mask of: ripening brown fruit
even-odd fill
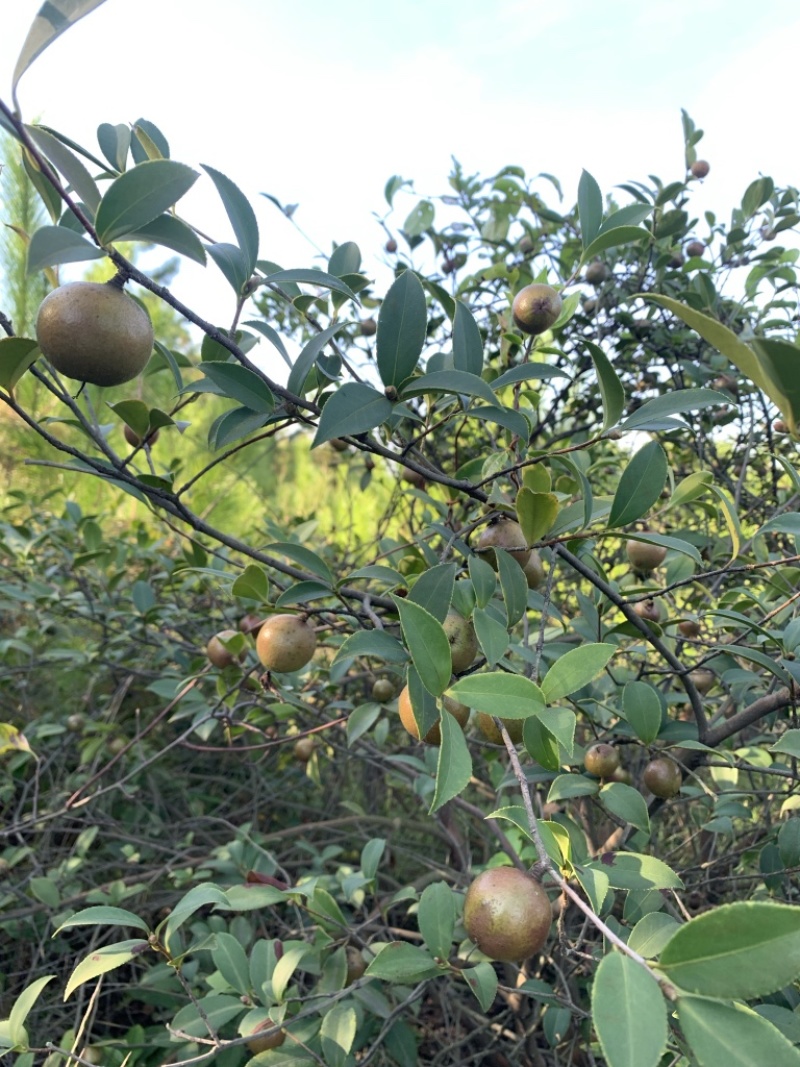
[[[696,160],[691,164],[690,171],[694,178],[701,179],[706,177],[710,170],[710,166],[708,162],[704,160]]]
[[[253,1029],[251,1039],[247,1043],[248,1050],[254,1054],[280,1047],[285,1042],[285,1032],[281,1029],[275,1030],[275,1032],[264,1036],[253,1036],[259,1034],[263,1031],[267,1031],[274,1030],[276,1024],[267,1018],[263,1020]]]
[[[309,736],[298,738],[293,747],[293,754],[296,761],[304,764],[309,762],[316,748],[316,743],[313,737]]]
[[[228,641],[237,636],[237,632],[229,628],[219,632],[208,641],[206,648],[207,656],[212,665],[220,669],[230,666],[236,662],[237,658],[233,653],[226,648],[223,642]],[[240,662],[244,660],[246,653],[243,649],[238,658]]]
[[[334,451],[341,453],[348,451],[349,447],[348,443],[344,440],[340,438],[333,438],[328,442]]]
[[[665,800],[677,795],[680,790],[682,782],[682,774],[676,763],[668,757],[657,757],[649,762],[646,766],[643,773],[643,781],[648,790],[655,796]]]
[[[375,681],[372,688],[371,695],[373,700],[380,703],[384,703],[391,700],[395,695],[396,687],[389,679],[381,678]]]
[[[401,479],[416,488],[424,489],[426,485],[426,480],[423,474],[411,468],[404,466],[401,471]]]
[[[600,778],[610,778],[620,766],[619,754],[614,746],[607,743],[600,742],[588,747],[584,757],[584,768],[588,773]]]
[[[598,303],[596,299],[592,298],[587,300],[583,301],[582,306],[584,312],[588,315],[592,315],[597,308]]]
[[[47,295],[39,308],[36,324],[37,341],[42,352],[58,372],[72,379],[100,386],[114,386],[130,381],[142,373],[150,358],[154,341],[153,327],[147,312],[115,283],[72,282],[58,287]]]
[[[367,968],[367,964],[361,952],[353,946],[348,946],[346,950],[346,959],[347,963],[346,980],[345,984],[349,985],[363,976]]]
[[[160,436],[160,432],[158,428],[152,429],[142,438],[126,423],[123,430],[124,437],[127,443],[133,447],[137,447],[143,444],[150,446],[154,445]]]
[[[475,720],[476,724],[481,733],[491,742],[500,745],[504,744],[501,733],[494,721],[492,715],[482,712],[477,712]],[[521,743],[523,739],[524,720],[503,718],[501,716],[500,720],[508,733],[512,742],[516,745]]]
[[[411,736],[419,740],[419,730],[413,712],[408,686],[406,685],[400,693],[398,700],[398,712],[402,725]],[[462,728],[467,724],[471,710],[465,705],[458,702],[451,698],[443,697],[444,709],[453,716]],[[441,745],[441,731],[439,722],[436,722],[428,731],[423,739],[426,744]]]
[[[586,282],[595,286],[599,286],[606,278],[608,274],[606,266],[600,260],[595,260],[587,266],[585,273],[585,278]]]
[[[377,323],[373,318],[369,317],[369,318],[362,320],[360,324],[360,331],[362,336],[369,337],[376,335],[377,330]]]
[[[494,548],[501,548],[508,552],[518,563],[523,570],[530,560],[531,550],[527,547],[526,540],[521,527],[517,522],[506,516],[500,516],[483,529],[478,539],[475,551],[496,570],[498,566]]]
[[[528,874],[513,867],[498,867],[483,871],[471,884],[464,900],[463,921],[469,937],[485,955],[494,960],[509,962],[521,962],[541,950],[547,939],[550,930],[552,915],[549,898],[540,883]]]
[[[620,765],[613,772],[610,777],[610,781],[618,782],[629,785],[632,785],[632,775],[630,771]]]
[[[450,647],[453,673],[458,674],[468,669],[475,659],[478,651],[478,642],[472,622],[466,619],[456,611],[450,611],[442,624],[448,639]]]
[[[526,234],[520,240],[518,244],[518,251],[524,255],[530,255],[534,250],[534,243],[530,236]]]
[[[636,571],[643,573],[647,573],[660,566],[667,554],[667,548],[663,546],[629,539],[626,543],[626,553],[629,561]]]
[[[512,316],[517,327],[526,334],[537,335],[550,329],[558,319],[562,309],[562,298],[556,290],[544,283],[534,283],[517,292],[512,305]]]
[[[633,605],[633,611],[641,618],[647,621],[656,623],[660,621],[661,613],[658,604],[652,599],[648,599],[643,601],[638,602]]]
[[[529,559],[523,568],[523,572],[529,589],[536,589],[541,585],[545,577],[545,573],[541,558],[539,554],[536,550],[531,550]]]
[[[697,668],[689,672],[688,676],[697,690],[702,695],[706,695],[716,682],[716,677],[711,670],[704,668]]]
[[[265,620],[260,615],[253,613],[246,613],[240,620],[238,625],[240,632],[247,634],[251,634],[255,637],[263,624]]]
[[[395,254],[398,249],[398,245],[396,241],[391,237],[386,243],[384,247],[387,253],[391,254]]]
[[[678,269],[684,265],[685,260],[681,250],[677,250],[672,253],[667,265],[673,269]]]
[[[784,434],[789,433],[789,427],[785,420],[781,419],[776,419],[773,423],[772,429],[777,433]]]
[[[267,617],[259,631],[256,641],[256,650],[259,660],[267,670],[280,673],[297,671],[306,665],[313,657],[316,647],[316,636],[312,627],[300,615],[280,614]]]
[[[704,255],[707,246],[702,242],[698,240],[693,240],[687,244],[685,249],[687,256],[692,257],[690,258],[700,257]]]
[[[695,638],[699,636],[701,632],[701,627],[698,621],[691,619],[680,620],[678,624],[678,629],[682,636],[688,638]]]

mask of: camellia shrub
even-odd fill
[[[606,196],[586,171],[569,207],[555,178],[510,165],[488,179],[453,167],[446,196],[420,200],[400,175],[388,180],[374,259],[345,238],[323,260],[289,267],[261,259],[255,210],[226,172],[171,159],[168,137],[153,120],[101,124],[95,145],[22,119],[15,87],[0,116],[50,219],[30,234],[18,227],[31,277],[53,283],[28,337],[0,307],[0,395],[7,454],[36,441],[35,468],[12,465],[2,528],[0,663],[2,1049],[20,1063],[347,1065],[431,1063],[672,1067],[800,1064],[798,593],[800,363],[795,249],[782,243],[800,221],[797,190],[756,176],[729,220],[693,212],[693,192],[714,170],[697,152],[702,133],[684,113],[685,152],[671,180],[628,181]],[[160,247],[215,271],[230,297],[230,325],[217,327],[119,250],[122,242]],[[218,486],[300,462],[346,504],[330,522],[314,503],[277,511],[267,494],[250,493],[235,523]],[[181,197],[198,181],[216,189],[231,226],[218,242],[180,216]],[[16,73],[90,4],[62,3],[64,18],[51,26],[45,5]],[[170,346],[151,325],[154,305],[202,339]],[[96,259],[109,279],[57,285],[59,266]],[[287,363],[281,379],[263,369],[275,353]]]

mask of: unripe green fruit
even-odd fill
[[[316,743],[313,737],[308,736],[298,739],[295,743],[293,749],[294,758],[299,762],[306,763],[311,759],[316,747]]]
[[[688,676],[697,690],[701,695],[705,695],[712,688],[716,681],[716,677],[712,671],[704,668],[699,668],[690,671]]]
[[[259,660],[267,670],[280,673],[297,671],[306,665],[313,657],[316,647],[316,636],[312,627],[301,616],[288,614],[280,614],[267,617],[259,631],[256,641],[256,650]]]
[[[628,769],[621,766],[618,766],[610,776],[611,781],[618,782],[629,785],[632,785],[632,774]]]
[[[545,577],[545,573],[541,558],[539,554],[536,550],[531,550],[529,559],[523,568],[523,572],[529,589],[536,589],[541,585]]]
[[[587,283],[598,286],[606,279],[608,272],[606,267],[601,261],[597,260],[588,265],[585,272],[585,279]]]
[[[479,537],[475,550],[496,570],[498,565],[494,548],[501,548],[508,552],[519,564],[523,570],[530,560],[531,550],[527,547],[526,540],[521,527],[516,521],[505,516],[501,516],[484,528]]]
[[[600,742],[592,745],[585,753],[584,762],[585,769],[588,773],[601,778],[610,778],[620,766],[619,755],[615,748],[609,744]]]
[[[667,554],[667,548],[659,545],[629,539],[626,543],[626,553],[629,561],[636,571],[643,572],[648,572],[658,567],[664,560]]]
[[[512,314],[515,324],[522,332],[532,335],[538,335],[551,328],[557,320],[562,310],[562,298],[552,287],[541,283],[534,283],[524,288],[515,296],[512,307]]]
[[[527,874],[513,867],[497,867],[480,873],[468,888],[464,903],[463,921],[469,936],[486,956],[497,961],[520,962],[540,951],[547,939],[550,930],[552,915],[549,898],[539,882]]]
[[[446,617],[442,625],[450,645],[453,673],[458,674],[468,669],[475,659],[478,651],[478,641],[472,623],[457,612],[451,610]]]
[[[372,699],[380,703],[384,703],[390,700],[394,697],[396,690],[395,685],[388,679],[383,678],[376,680],[372,688]]]
[[[36,324],[37,341],[42,352],[58,372],[72,379],[100,386],[114,386],[130,381],[142,373],[152,353],[154,338],[153,328],[147,312],[117,285],[107,283],[73,282],[59,287],[46,296],[39,309]]]
[[[669,799],[677,795],[680,790],[682,782],[682,777],[680,769],[674,761],[666,757],[657,757],[649,762],[646,766],[643,773],[643,783],[653,795],[662,799]]]
[[[475,723],[482,734],[491,742],[500,745],[504,744],[502,735],[494,721],[492,715],[482,712],[478,712],[475,719]],[[508,733],[513,744],[520,744],[523,739],[524,720],[518,719],[499,718]]]

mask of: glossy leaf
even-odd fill
[[[41,7],[31,26],[15,66],[12,79],[12,94],[16,100],[16,90],[20,78],[33,62],[49,45],[74,24],[101,4],[104,0],[47,0]]]
[[[462,301],[457,301],[453,323],[453,361],[455,369],[467,372],[471,375],[480,376],[483,366],[483,343],[479,328],[468,306]]]
[[[461,973],[478,1001],[484,1013],[488,1012],[496,997],[498,985],[498,978],[494,966],[486,960],[472,967],[464,969]]]
[[[392,404],[384,395],[371,387],[362,383],[348,382],[339,388],[329,399],[323,409],[312,447],[316,447],[336,437],[359,434],[371,430],[385,422],[392,414]]]
[[[17,337],[5,337],[0,340],[0,387],[7,390],[11,391],[40,354],[36,341],[32,339]]]
[[[116,943],[96,949],[76,965],[71,974],[67,983],[63,1000],[67,1000],[72,993],[83,984],[129,962],[136,956],[149,948],[148,942],[140,938]]]
[[[715,997],[750,998],[769,994],[796,980],[800,973],[800,909],[779,903],[742,901],[717,907],[694,918],[679,929],[662,951],[660,966],[671,982],[686,991]]]
[[[183,1006],[171,1020],[171,1025],[184,1035],[199,1038],[207,1037],[210,1027],[216,1031],[242,1012],[241,998],[217,993],[213,993]]]
[[[754,1067],[757,1063],[773,1067],[800,1067],[800,1052],[769,1022],[744,1004],[726,1003],[699,997],[683,996],[678,999],[678,1021],[699,1067]]]
[[[460,679],[447,691],[447,695],[455,698],[471,708],[507,718],[522,719],[543,709],[545,701],[541,689],[534,683],[525,677],[500,671],[477,673]]]
[[[605,785],[600,789],[599,799],[606,809],[614,815],[649,835],[650,831],[650,822],[646,803],[641,793],[636,789],[624,783],[614,782]]]
[[[346,276],[358,274],[361,267],[361,254],[358,246],[355,242],[349,241],[337,246],[328,261],[328,273],[339,278]]]
[[[384,386],[399,387],[415,370],[425,342],[427,326],[427,309],[424,292],[421,284],[414,271],[406,270],[393,283],[385,297],[379,313],[376,352],[379,373]]]
[[[661,701],[656,690],[646,682],[633,681],[626,684],[623,691],[623,715],[643,744],[649,744],[657,737],[661,727],[662,715]]]
[[[347,323],[339,322],[323,330],[307,343],[295,361],[287,382],[288,391],[298,396],[303,396],[305,391],[305,382],[317,359],[328,343]]]
[[[606,853],[588,865],[602,870],[609,878],[611,888],[627,890],[682,888],[683,883],[676,873],[666,864],[655,857],[629,852]]]
[[[625,405],[625,396],[623,387],[607,356],[599,346],[585,339],[583,343],[588,350],[596,369],[603,405],[604,417],[602,433],[617,425]]]
[[[435,392],[461,394],[478,397],[490,404],[499,406],[497,399],[490,386],[479,377],[461,370],[445,370],[437,371],[414,378],[407,382],[401,393],[404,398]]]
[[[771,751],[780,753],[784,753],[800,760],[800,729],[789,729],[781,736],[775,744],[771,746]]]
[[[441,695],[448,686],[452,673],[452,666],[450,648],[448,638],[440,622],[429,612],[417,604],[399,597],[392,597],[399,613],[404,639],[415,667],[425,688],[434,696]]]
[[[356,1036],[357,1028],[357,1017],[355,1008],[351,1005],[336,1004],[324,1014],[320,1029],[320,1040],[322,1053],[326,1067],[344,1067],[348,1063],[352,1063],[349,1054]]]
[[[67,263],[103,258],[105,253],[79,234],[64,226],[41,226],[32,236],[28,247],[27,266],[28,275],[52,266],[56,266]]]
[[[213,451],[226,447],[233,443],[246,437],[260,429],[269,421],[269,415],[259,411],[254,411],[246,407],[238,407],[224,413],[215,420],[209,430],[208,437],[208,447]]]
[[[526,611],[528,590],[527,581],[518,562],[508,553],[502,549],[498,549],[495,553],[500,581],[504,599],[509,626],[514,626],[522,618]]]
[[[444,882],[436,882],[427,886],[421,895],[417,911],[417,921],[427,948],[433,957],[447,960],[449,956],[452,944],[455,925],[456,913],[453,890]]]
[[[588,643],[569,651],[554,662],[543,679],[541,687],[546,701],[552,703],[572,694],[589,683],[600,674],[617,650],[616,646],[602,643]]]
[[[647,401],[620,425],[620,429],[628,431],[644,426],[654,419],[659,419],[670,415],[683,413],[694,410],[702,410],[714,406],[730,404],[730,397],[711,389],[696,388],[678,390]]]
[[[647,959],[653,959],[659,956],[664,946],[673,935],[680,925],[675,918],[662,912],[652,912],[641,918],[631,932],[628,941],[629,947]]]
[[[488,611],[480,607],[476,607],[472,617],[475,630],[480,646],[489,667],[493,666],[504,656],[509,644],[509,636],[507,627]]]
[[[153,219],[129,235],[129,240],[141,241],[157,244],[171,249],[205,267],[207,259],[204,247],[194,231],[180,219],[168,212]]]
[[[244,256],[248,274],[253,274],[258,256],[259,232],[255,213],[250,203],[235,183],[225,175],[208,165],[200,164],[212,180],[223,203],[236,238],[236,243]]]
[[[526,750],[541,767],[554,772],[560,771],[561,765],[561,759],[557,740],[545,724],[542,716],[530,716],[524,721],[523,732],[523,742]]]
[[[269,596],[269,581],[266,573],[260,565],[248,564],[244,570],[234,581],[231,588],[232,595],[249,599],[268,604]]]
[[[667,1015],[666,1004],[656,981],[642,966],[621,952],[612,951],[602,959],[596,973],[592,989],[592,1018],[608,1067],[656,1067],[666,1047],[667,1035]]]
[[[22,1044],[26,1041],[25,1022],[29,1014],[45,987],[56,975],[46,975],[35,980],[19,994],[11,1008],[8,1023],[9,1036],[12,1045]]]
[[[368,976],[375,977],[399,984],[414,984],[426,978],[433,977],[439,973],[439,969],[430,954],[425,950],[401,941],[396,941],[388,944],[369,965],[366,972]]]
[[[109,187],[102,197],[95,220],[98,237],[103,245],[132,234],[174,205],[191,187],[199,176],[192,168],[174,161],[165,159],[144,162],[119,176]]]
[[[449,801],[460,794],[468,785],[472,776],[472,760],[462,728],[453,715],[443,713],[440,720],[441,738],[438,755],[435,791],[429,814],[433,814]]]
[[[94,217],[100,202],[100,192],[96,183],[83,163],[61,140],[46,129],[38,126],[28,126],[27,130],[31,138],[71,187],[75,195],[85,206],[90,217]]]
[[[267,274],[265,280],[266,284],[284,287],[288,285],[309,284],[330,289],[358,302],[356,295],[347,284],[340,279],[326,272],[311,269],[295,268],[296,269],[281,270]]]
[[[402,663],[406,661],[408,657],[406,650],[400,642],[392,635],[380,630],[368,630],[354,632],[343,642],[336,654],[334,663],[346,657],[365,656],[374,657],[386,662]]]
[[[552,803],[560,800],[583,796],[595,795],[599,790],[598,783],[582,775],[574,774],[561,774],[554,780],[548,793],[547,802]]]
[[[423,608],[441,623],[445,620],[451,605],[454,588],[456,569],[455,564],[449,563],[435,566],[424,572],[416,581],[410,591],[407,599]]]
[[[582,242],[584,249],[588,248],[599,232],[602,220],[603,210],[603,199],[599,185],[592,175],[584,169],[581,174],[578,189],[578,208]]]
[[[782,406],[782,413],[788,416],[786,420],[789,424],[790,430],[794,430],[800,422],[800,375],[798,371],[800,364],[800,347],[788,341],[776,338],[756,338],[750,343],[767,377],[786,399],[787,404]]]
[[[662,447],[657,441],[651,441],[638,450],[629,462],[622,474],[613,500],[609,517],[609,525],[613,527],[629,524],[644,516],[659,498],[666,481],[668,469],[666,456]]]
[[[275,403],[273,395],[269,387],[260,375],[239,363],[206,361],[202,364],[205,376],[221,389],[224,395],[236,400],[243,405],[253,411],[269,415],[274,409]]]
[[[143,920],[133,913],[121,908],[102,905],[83,909],[64,921],[54,932],[54,936],[67,929],[82,925],[125,926],[148,932],[149,927]]]

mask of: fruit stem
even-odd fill
[[[130,272],[122,266],[118,266],[117,272],[106,284],[111,287],[121,290],[123,289],[130,276]]]

